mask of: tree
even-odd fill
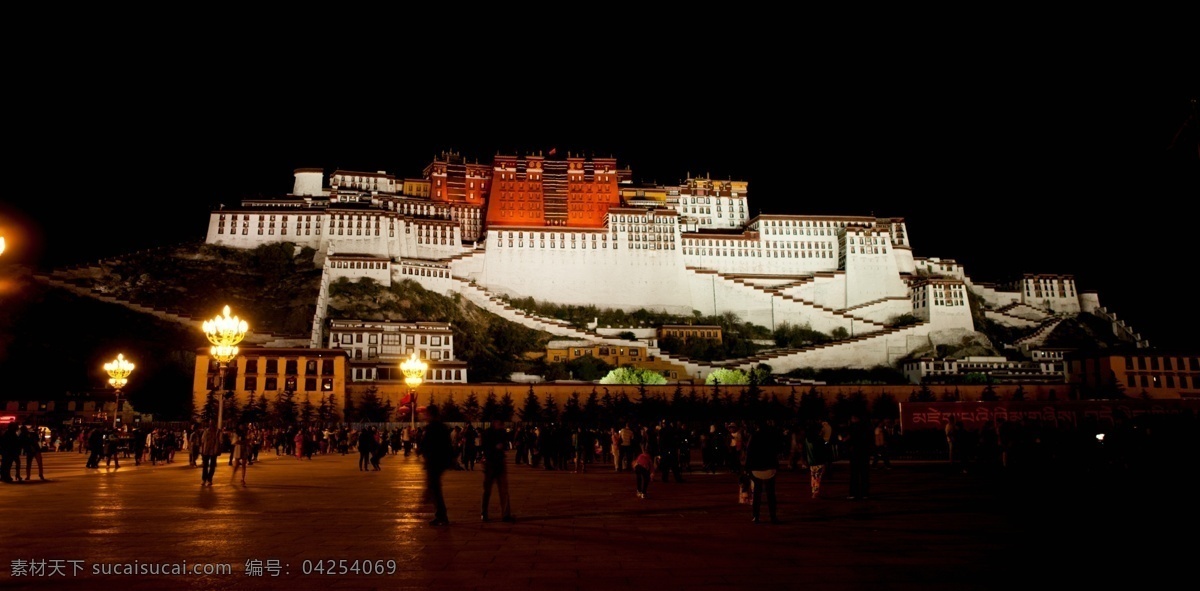
[[[542,416],[544,421],[551,423],[557,422],[559,414],[559,410],[558,405],[554,398],[552,393],[549,393],[543,405]]]
[[[662,385],[667,383],[666,378],[654,371],[630,366],[626,366],[612,370],[603,378],[598,383],[603,384],[638,385],[640,386],[649,385]]]
[[[827,416],[827,402],[823,395],[819,392],[815,386],[810,386],[809,390],[801,395],[798,411],[799,418],[803,421],[818,421]]]
[[[532,385],[530,385],[520,413],[520,417],[523,422],[535,422],[541,420],[542,416],[542,407],[540,402],[534,391]]]
[[[299,419],[304,424],[308,424],[312,422],[316,415],[316,411],[315,407],[311,401],[308,393],[305,393],[304,398],[299,409]]]
[[[748,375],[743,371],[739,369],[718,368],[712,371],[706,378],[706,384],[715,385],[715,384],[728,385],[747,385],[749,381]]]
[[[505,422],[511,422],[515,412],[515,407],[514,402],[509,393],[506,391],[501,398],[499,404],[497,418]]]
[[[488,422],[500,418],[500,406],[498,402],[497,397],[494,391],[489,390],[481,410],[481,417],[483,421]]]
[[[359,422],[384,422],[387,418],[382,404],[378,396],[378,388],[375,386],[369,386],[362,395],[357,406],[357,412],[353,420]]]
[[[563,422],[572,425],[578,425],[583,423],[583,411],[580,392],[574,391],[564,405],[562,415]]]
[[[250,392],[245,406],[242,410],[240,420],[241,424],[256,424],[261,421],[259,401],[260,397],[256,396],[255,392]]]
[[[899,419],[899,404],[895,396],[885,392],[881,392],[875,399],[872,404],[872,414],[875,418],[882,419],[890,418],[895,419]]]
[[[340,422],[341,418],[341,414],[337,406],[336,396],[331,392],[327,397],[323,396],[322,398],[327,401],[326,403],[328,410],[328,416],[325,420],[331,422]]]
[[[465,418],[461,408],[455,400],[452,393],[440,406],[442,420],[449,422],[461,422]]]
[[[466,421],[474,423],[480,419],[481,413],[481,409],[476,392],[470,391],[462,407],[462,413]]]
[[[582,415],[582,420],[586,423],[596,425],[601,423],[601,408],[597,391],[594,385],[583,406]]]
[[[321,395],[316,410],[317,420],[324,424],[329,422],[331,410],[329,398],[324,395]]]
[[[209,390],[206,395],[205,401],[197,413],[197,418],[202,424],[206,424],[211,421],[215,421],[217,414],[218,401],[214,390]]]

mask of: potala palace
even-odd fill
[[[278,241],[316,248],[324,273],[310,346],[323,347],[328,285],[339,278],[371,278],[383,284],[408,278],[435,292],[457,293],[500,316],[566,338],[618,344],[617,337],[577,330],[552,319],[539,318],[506,306],[500,296],[531,297],[540,301],[632,310],[642,308],[687,315],[733,313],[745,321],[773,328],[784,323],[830,333],[841,327],[851,338],[817,347],[781,351],[717,365],[673,358],[651,346],[648,352],[685,366],[688,375],[706,374],[717,366],[747,368],[764,362],[780,373],[800,367],[870,367],[895,364],[902,357],[942,342],[956,342],[975,330],[967,298],[968,289],[996,322],[1025,327],[1052,328],[1055,318],[1084,311],[1105,315],[1095,293],[1079,293],[1070,275],[1029,275],[1007,286],[974,284],[961,266],[950,260],[914,256],[904,219],[855,216],[749,214],[747,182],[691,177],[676,186],[636,186],[629,168],[619,168],[616,159],[549,155],[495,156],[490,164],[470,163],[458,153],[441,153],[416,178],[400,178],[384,172],[334,171],[327,180],[322,169],[296,169],[292,191],[278,198],[248,200],[210,213],[207,243],[246,249]],[[921,322],[893,327],[889,321],[909,313]]]

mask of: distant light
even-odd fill
[[[1105,433],[1098,433],[1094,436],[1099,442],[1103,442],[1105,437]]]

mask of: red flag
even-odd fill
[[[398,404],[400,406],[405,406],[411,403],[412,399],[412,394],[410,393],[401,398]]]
[[[556,151],[556,148],[553,148],[553,147],[549,150],[548,155],[551,156],[555,155]]]

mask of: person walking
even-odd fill
[[[887,470],[891,470],[890,457],[888,451],[888,447],[892,434],[891,419],[881,419],[874,428],[874,445],[871,460],[871,467],[881,464]]]
[[[89,432],[87,438],[87,446],[89,454],[86,465],[87,468],[91,468],[98,469],[98,464],[104,453],[104,432],[102,428],[98,427],[94,427]]]
[[[493,419],[490,426],[484,429],[481,435],[481,439],[484,469],[481,521],[487,522],[491,495],[493,486],[497,489],[503,522],[515,522],[515,518],[512,514],[509,495],[506,460],[507,436],[502,423],[499,419]]]
[[[633,471],[635,475],[635,485],[638,498],[645,499],[648,492],[648,487],[652,478],[652,473],[653,459],[647,451],[643,448],[639,455],[633,460]]]
[[[249,461],[249,441],[246,435],[236,430],[232,435],[232,444],[231,455],[233,464],[232,479],[236,479],[240,470],[241,473],[241,485],[245,485],[246,473]]]
[[[438,407],[431,403],[426,409],[428,421],[419,444],[419,449],[424,461],[426,476],[426,492],[435,509],[434,519],[430,521],[430,525],[449,525],[448,516],[442,489],[442,475],[454,462],[454,450],[449,429],[441,420]]]
[[[461,435],[462,443],[462,449],[461,464],[464,470],[472,471],[474,468],[478,451],[477,448],[479,433],[471,423],[467,423]]]
[[[13,482],[13,467],[16,466],[17,479],[20,479],[20,470],[19,459],[21,451],[21,439],[18,430],[18,426],[15,422],[9,424],[0,438],[0,481],[7,482]]]
[[[634,442],[635,434],[632,428],[632,425],[627,423],[618,433],[619,437],[619,452],[618,471],[632,469],[632,462],[634,461],[635,453]]]
[[[106,464],[106,468],[109,467],[119,468],[119,433],[114,429],[109,429],[106,433],[104,440],[104,456]]]
[[[813,499],[821,498],[822,481],[829,463],[832,459],[831,443],[825,439],[819,426],[815,425],[805,429],[805,461],[809,468],[811,493]]]
[[[201,434],[200,439],[200,448],[202,475],[202,486],[211,486],[215,473],[217,461],[220,451],[221,435],[214,423],[210,422]]]
[[[751,480],[753,489],[752,504],[752,522],[759,524],[761,501],[765,491],[770,522],[776,524],[781,523],[777,516],[776,477],[779,466],[778,457],[781,451],[779,436],[771,425],[756,424],[753,432],[749,433],[744,444],[744,456],[742,463]]]
[[[25,467],[26,469],[25,480],[32,481],[32,464],[36,462],[40,480],[46,480],[44,476],[42,451],[37,428],[32,429],[22,426],[22,431],[21,442],[22,452],[25,456]],[[18,464],[17,469],[18,475],[21,469]]]
[[[370,457],[375,445],[374,427],[365,427],[359,431],[357,437],[357,447],[359,454],[359,460],[358,465],[360,471],[371,471]]]
[[[197,467],[200,456],[202,430],[198,426],[194,426],[189,437],[189,467]]]

